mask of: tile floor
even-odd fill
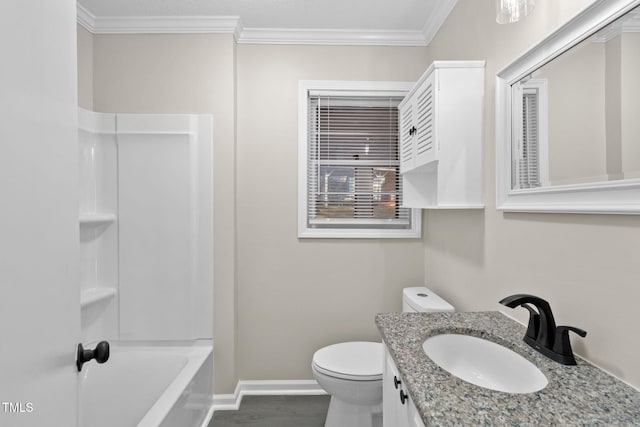
[[[325,420],[330,398],[327,394],[317,396],[245,396],[242,400],[239,411],[216,411],[208,427],[232,427],[243,426],[266,427],[323,427]]]

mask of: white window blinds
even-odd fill
[[[411,230],[411,209],[400,208],[402,201],[402,181],[399,175],[398,140],[398,105],[402,98],[398,96],[364,96],[327,94],[310,92],[308,97],[307,176],[307,228],[366,228]]]
[[[548,169],[548,87],[546,79],[529,79],[513,86],[513,106],[514,112],[512,158],[512,173],[511,180],[513,189],[522,189],[549,186]]]
[[[522,99],[522,129],[521,150],[518,168],[518,188],[532,188],[541,186],[539,166],[540,161],[539,142],[539,114],[538,89],[527,88],[523,90]]]

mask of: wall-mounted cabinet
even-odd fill
[[[431,208],[450,209],[483,208],[483,172],[482,163],[484,88],[484,61],[436,61],[427,70],[399,106],[400,150],[400,170],[403,181],[403,205],[412,208]]]

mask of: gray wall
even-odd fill
[[[239,45],[238,49],[237,220],[238,365],[243,379],[311,379],[310,363],[314,351],[322,346],[346,340],[379,340],[373,320],[376,312],[401,311],[401,289],[403,285],[422,283],[424,267],[420,241],[364,239],[355,240],[297,239],[297,174],[298,80],[384,80],[415,81],[427,65],[425,50],[417,48],[286,46]]]
[[[382,80],[415,81],[428,65],[424,48],[272,46],[236,46],[231,35],[91,35],[79,28],[79,37],[92,39],[79,47],[79,55],[93,72],[81,81],[81,104],[102,112],[159,113],[208,113],[214,115],[214,284],[215,393],[232,393],[238,379],[311,379],[310,362],[314,350],[335,341],[358,339],[379,340],[373,321],[375,313],[401,309],[400,289],[404,286],[423,283],[424,265],[420,240],[297,240],[297,92],[299,79]]]
[[[621,72],[622,121],[622,165],[625,178],[640,178],[640,138],[640,120],[638,120],[638,112],[640,108],[640,82],[637,77],[640,73],[640,38],[640,33],[634,32],[622,33],[621,52],[622,61]]]
[[[588,42],[574,48],[542,67],[536,74],[535,78],[548,79],[548,133],[549,181],[550,185],[564,185],[607,180],[606,159],[605,94],[605,44]]]
[[[636,260],[640,249],[640,216],[503,213],[495,210],[495,74],[576,13],[591,1],[538,1],[533,14],[520,23],[504,26],[495,25],[491,0],[460,0],[429,49],[430,59],[486,59],[485,142],[485,210],[481,211],[458,212],[430,211],[424,214],[426,232],[424,239],[425,275],[427,282],[460,310],[502,310],[526,322],[525,310],[509,310],[496,303],[504,296],[520,292],[536,294],[548,300],[557,316],[558,323],[578,326],[588,331],[586,339],[572,338],[577,352],[635,386],[640,386],[640,365],[636,362],[640,346],[637,342],[637,302],[640,297],[640,263]]]
[[[81,79],[81,102],[103,112],[128,112],[209,113],[214,115],[215,226],[215,393],[232,393],[238,379],[310,379],[310,355],[322,345],[352,339],[379,339],[372,320],[375,312],[400,311],[400,288],[425,281],[460,310],[498,310],[501,297],[518,292],[530,292],[549,299],[561,324],[580,326],[590,332],[586,339],[574,339],[576,351],[636,386],[640,385],[640,369],[634,356],[640,346],[634,341],[636,301],[640,299],[640,264],[636,260],[640,247],[640,217],[538,214],[504,214],[495,210],[495,73],[593,1],[589,0],[554,1],[539,0],[533,14],[521,23],[504,26],[495,25],[493,0],[461,0],[429,48],[285,46],[236,45],[231,35],[92,35],[91,49],[79,45],[81,57],[92,56],[93,78]],[[297,240],[297,85],[299,79],[416,80],[433,59],[486,59],[485,142],[485,209],[469,211],[425,211],[423,240]],[[526,314],[509,310],[524,322]]]

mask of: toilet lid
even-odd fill
[[[320,372],[333,377],[355,380],[365,381],[370,380],[377,380],[382,378],[383,364],[383,347],[381,343],[369,342],[346,342],[327,346],[316,351],[313,357],[313,366]]]

